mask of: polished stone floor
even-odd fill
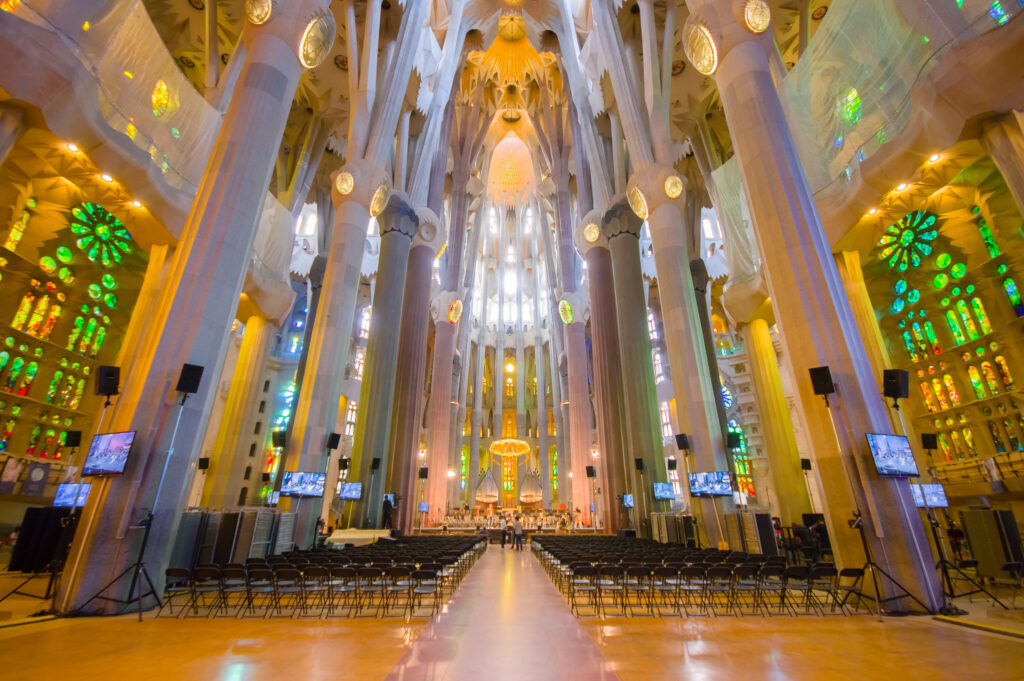
[[[0,629],[0,679],[7,681],[65,679],[76,681],[135,679],[213,681],[356,679],[360,681],[588,681],[761,680],[899,679],[1014,680],[1024,679],[1024,640],[982,633],[922,618],[875,620],[869,617],[678,618],[574,618],[530,551],[514,552],[492,547],[468,575],[444,611],[432,620],[370,619],[307,620],[147,620],[140,625],[131,616],[107,619],[68,619]]]

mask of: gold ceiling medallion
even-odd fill
[[[498,23],[498,36],[502,39],[508,42],[516,42],[526,37],[526,26],[523,17],[512,15],[507,15],[499,18]]]

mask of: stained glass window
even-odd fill
[[[976,366],[969,366],[968,369],[969,378],[976,396],[979,399],[983,399],[988,396],[979,371]]]
[[[971,307],[977,319],[982,334],[987,334],[992,333],[993,328],[981,300],[977,297],[973,297],[971,300]]]
[[[943,375],[943,382],[945,386],[951,402],[955,406],[960,406],[961,402],[955,383],[951,375],[947,373]]]
[[[723,405],[726,410],[730,409],[734,403],[734,398],[731,392],[724,384],[721,388],[721,394]]]
[[[934,391],[934,394],[938,401],[940,408],[944,410],[949,408],[949,404],[946,398],[941,382],[936,378],[932,380],[932,387]]]
[[[934,328],[930,321],[923,324],[923,328],[924,334],[931,348],[932,353],[937,355],[940,354],[942,350],[937,338]]]
[[[1006,453],[1006,447],[1002,439],[997,423],[991,419],[987,424],[997,453]]]
[[[968,452],[959,433],[955,430],[950,432],[950,436],[956,456],[961,459],[966,457]]]
[[[102,207],[96,204],[86,202],[72,209],[72,219],[69,225],[73,233],[79,237],[75,244],[93,261],[98,261],[106,268],[122,261],[123,256],[132,252],[132,237],[121,222]]]
[[[978,220],[978,230],[981,235],[990,257],[995,258],[1001,254],[1001,250],[996,242],[991,230],[983,217]]]
[[[956,308],[959,313],[960,318],[966,330],[969,340],[976,340],[979,336],[978,330],[970,313],[967,303],[963,300],[956,301]]]
[[[879,258],[885,261],[889,267],[899,272],[904,272],[921,264],[921,256],[931,255],[932,243],[939,233],[935,227],[936,215],[919,211],[906,214],[900,221],[889,226],[883,234],[878,244],[880,249]]]
[[[970,427],[964,427],[962,430],[964,437],[964,442],[969,456],[972,456],[976,454],[976,449],[973,431]]]
[[[955,342],[958,346],[966,341],[964,334],[956,315],[952,310],[947,310],[945,314],[946,320],[954,339]],[[905,335],[909,338],[909,334]]]
[[[916,346],[911,337],[910,332],[905,330],[902,334],[904,344],[911,358],[911,360],[916,362],[919,359]]]
[[[940,410],[936,403],[935,399],[928,382],[923,380],[919,385],[921,394],[927,408],[931,413]]]
[[[28,211],[23,211],[18,219],[12,224],[11,228],[3,247],[11,251],[15,251],[25,231],[30,215]]]
[[[948,440],[944,433],[938,433],[937,439],[940,449],[946,461],[952,460],[952,451]]]
[[[1020,317],[1024,316],[1024,306],[1016,284],[1013,278],[1007,277],[1002,282],[1004,290],[1012,305],[1017,316]]]
[[[984,378],[989,391],[993,396],[998,395],[1000,392],[999,382],[997,381],[996,374],[990,362],[985,361],[981,363],[981,372]]]
[[[1021,443],[1020,440],[1016,434],[1012,420],[1008,418],[1003,418],[1003,425],[1007,433],[1010,449],[1017,451],[1024,451],[1024,447]]]
[[[994,359],[995,364],[1005,389],[1008,391],[1013,389],[1013,381],[1012,374],[1005,358],[1001,355],[997,355]]]

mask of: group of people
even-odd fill
[[[501,534],[501,548],[504,549],[508,541],[511,540],[512,550],[523,550],[523,537],[524,533],[523,516],[516,514],[514,518],[506,516],[506,523]]]

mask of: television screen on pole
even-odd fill
[[[283,472],[280,495],[291,497],[322,497],[324,493],[326,475],[322,473],[306,472]]]
[[[97,434],[92,441],[81,473],[86,476],[101,475],[119,475],[123,473],[132,447],[135,435],[135,431]]]
[[[919,477],[919,472],[907,437],[888,434],[881,434],[869,433],[866,437],[875,465],[877,474],[882,477]]]
[[[418,505],[418,511],[421,513],[427,513],[429,510],[429,506],[428,502],[420,502]]]
[[[339,499],[346,500],[359,500],[361,496],[361,488],[362,486],[360,482],[353,482],[349,483],[343,483],[339,495]]]
[[[671,483],[663,482],[653,482],[654,498],[658,500],[675,500],[675,494],[674,489]]]
[[[947,508],[949,504],[942,485],[940,484],[912,484],[911,488],[916,506],[920,508]]]
[[[73,506],[82,507],[86,504],[91,487],[91,483],[59,483],[53,503],[54,507],[71,507]]]
[[[699,473],[693,473],[689,474],[689,482],[690,492],[692,496],[704,497],[723,496],[732,496],[732,490],[730,476],[728,472],[717,472]]]
[[[623,508],[634,508],[634,498],[632,494],[623,494]]]

